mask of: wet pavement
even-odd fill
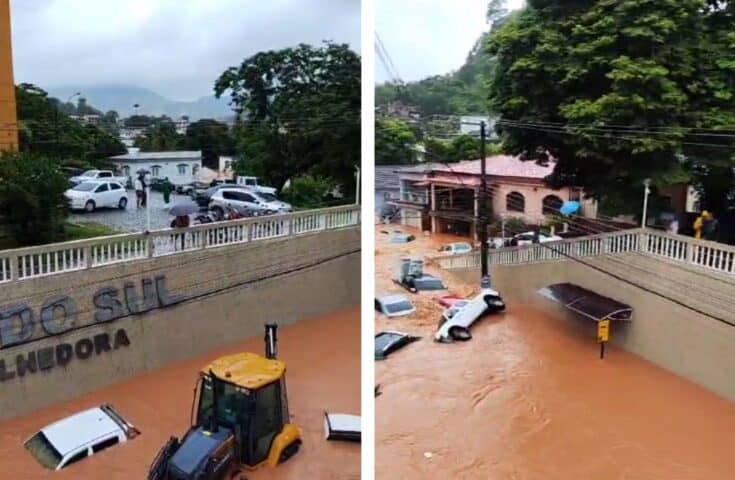
[[[126,210],[112,209],[99,209],[91,213],[75,211],[69,217],[69,221],[83,223],[92,222],[105,225],[122,232],[131,233],[145,231],[147,226],[146,208],[136,208],[135,190],[127,190],[128,204]],[[169,227],[172,220],[166,209],[161,192],[152,191],[150,195],[150,203],[151,229],[155,230]],[[190,202],[191,198],[186,195],[172,194],[170,200],[170,206],[177,203]]]
[[[219,356],[245,351],[263,353],[262,334],[248,341],[154,371],[83,396],[78,399],[38,411],[30,415],[0,424],[0,454],[2,468],[0,478],[23,480],[114,480],[145,479],[151,462],[171,435],[181,436],[188,428],[191,411],[193,388],[199,369]],[[278,329],[278,357],[287,363],[287,383],[289,407],[293,423],[301,429],[303,444],[299,452],[284,464],[276,468],[263,467],[245,475],[249,480],[354,480],[360,478],[360,444],[326,441],[324,437],[324,411],[360,415],[360,309],[354,308]],[[58,472],[46,471],[23,449],[22,442],[41,427],[69,415],[104,403],[110,403],[126,419],[141,431],[141,435],[125,444],[113,447]]]
[[[411,480],[429,478],[538,480],[594,479],[599,480],[722,480],[734,478],[735,458],[731,453],[731,440],[735,425],[735,404],[620,349],[609,348],[604,361],[598,359],[598,344],[572,325],[521,305],[510,304],[506,313],[485,318],[472,327],[473,339],[466,343],[438,344],[431,342],[441,311],[434,294],[410,294],[390,280],[394,264],[402,257],[435,253],[441,242],[455,240],[447,236],[428,238],[404,228],[418,239],[406,245],[389,245],[384,226],[376,226],[376,292],[403,292],[418,305],[416,315],[389,319],[376,313],[376,330],[403,330],[423,338],[376,364],[376,378],[383,394],[376,398],[376,478]],[[475,285],[460,285],[452,276],[428,266],[426,270],[443,278],[452,292],[465,296],[478,290]]]

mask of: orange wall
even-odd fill
[[[0,150],[14,149],[18,146],[16,109],[12,57],[10,11],[9,0],[0,0]]]

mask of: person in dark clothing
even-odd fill
[[[144,174],[140,174],[138,180],[140,181],[141,191],[141,201],[140,205],[143,207],[147,207],[147,185],[145,180],[145,176]]]
[[[172,189],[172,186],[168,178],[169,177],[166,177],[163,183],[162,187],[162,191],[164,203],[168,206]]]
[[[702,230],[703,238],[710,241],[719,241],[719,221],[712,214],[708,212],[708,215],[704,218]]]

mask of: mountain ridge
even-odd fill
[[[115,110],[122,118],[136,113],[135,104],[139,104],[138,114],[155,116],[166,115],[173,118],[177,118],[186,115],[193,121],[203,118],[225,119],[234,116],[226,98],[217,99],[213,96],[204,96],[191,101],[182,101],[172,100],[150,89],[130,84],[101,84],[84,86],[62,86],[44,87],[50,96],[55,97],[63,102],[77,92],[81,92],[87,103],[104,112]]]

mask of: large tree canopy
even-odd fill
[[[375,124],[375,161],[376,165],[388,165],[411,164],[416,162],[416,154],[415,149],[417,140],[413,132],[406,123],[398,120],[386,120],[378,119]]]
[[[639,198],[642,179],[651,178],[660,185],[692,180],[690,165],[733,166],[733,142],[726,129],[735,127],[735,5],[720,1],[690,0],[530,0],[526,9],[507,23],[489,42],[489,53],[499,59],[491,81],[490,106],[503,117],[499,127],[507,150],[541,162],[552,156],[559,161],[552,182],[558,185],[580,184],[597,197]]]
[[[244,60],[240,66],[229,68],[216,81],[214,90],[217,98],[229,92],[232,106],[240,118],[236,131],[239,147],[244,157],[234,165],[239,172],[256,173],[280,189],[288,179],[307,174],[330,178],[342,187],[348,195],[354,192],[354,168],[360,162],[360,111],[361,99],[360,76],[360,57],[346,45],[327,43],[319,47],[305,45],[274,51],[261,52]]]
[[[20,138],[20,149],[24,152],[48,156],[64,163],[99,166],[106,165],[108,157],[124,153],[125,149],[119,139],[106,130],[92,125],[85,125],[68,117],[63,111],[63,105],[57,99],[48,97],[45,91],[31,84],[22,84],[16,87],[16,96]]]

